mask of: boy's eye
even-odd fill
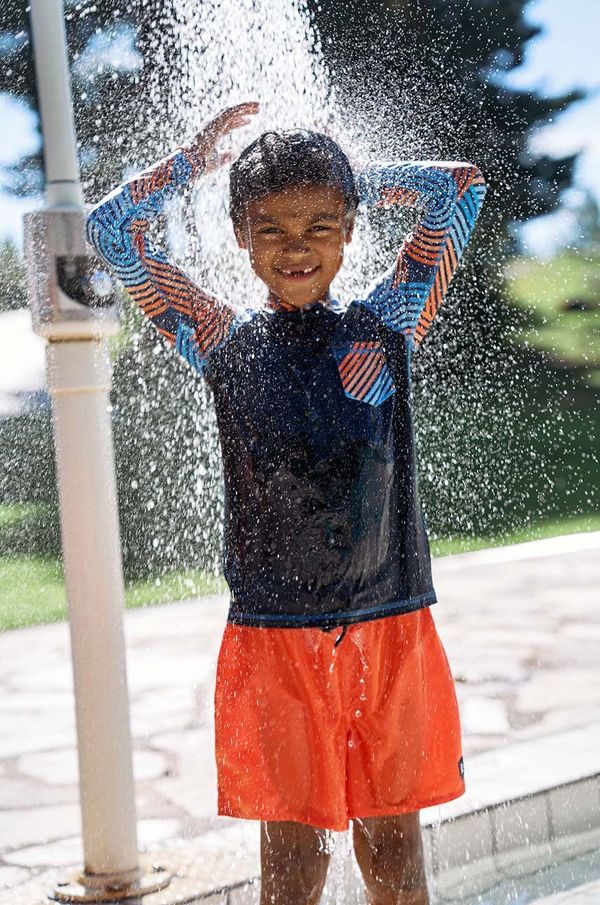
[[[259,232],[261,234],[274,234],[280,231],[279,230],[278,228],[273,226],[274,227],[265,227],[260,229]]]
[[[331,228],[329,226],[320,224],[317,224],[312,227],[313,230],[326,231],[327,231]]]

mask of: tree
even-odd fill
[[[0,242],[0,312],[12,310],[26,306],[27,302],[25,283],[25,278],[23,262],[19,254],[15,243],[9,239],[5,239]]]
[[[77,136],[84,189],[93,184],[96,194],[104,193],[121,180],[124,166],[140,166],[140,151],[146,154],[148,163],[156,158],[156,148],[160,147],[161,125],[138,115],[147,105],[146,86],[154,71],[162,42],[168,43],[178,20],[169,14],[168,4],[153,2],[122,4],[101,0],[94,3],[65,1],[65,16]],[[28,10],[25,0],[4,0],[0,12],[0,65],[3,71],[2,90],[37,111],[38,107]],[[41,192],[43,187],[43,147],[39,152],[23,158],[8,169],[10,189],[14,194],[27,195]],[[158,110],[168,97],[168,86],[157,79],[153,89]],[[129,146],[126,137],[135,123],[136,141]]]
[[[390,147],[462,159],[468,153],[489,177],[493,190],[485,205],[489,216],[491,208],[499,212],[499,235],[506,240],[508,223],[548,213],[560,202],[560,192],[570,185],[575,157],[552,158],[531,152],[528,145],[532,130],[582,96],[578,91],[550,98],[508,88],[503,76],[522,62],[525,45],[542,30],[525,23],[526,0],[490,4],[489,0],[356,0],[351,5],[339,0],[307,0],[310,14],[322,38],[321,44],[335,84],[348,104],[358,104],[376,136]]]
[[[543,356],[519,344],[518,334],[534,317],[510,306],[504,284],[505,260],[515,249],[515,224],[555,210],[571,183],[575,156],[556,159],[531,151],[529,139],[533,131],[582,95],[576,92],[549,98],[508,88],[504,75],[521,63],[528,41],[541,30],[525,23],[526,0],[354,0],[306,0],[333,81],[344,106],[357,112],[366,134],[373,136],[373,150],[391,156],[472,160],[480,166],[490,186],[487,199],[466,259],[433,327],[414,361],[417,432],[422,465],[421,491],[432,534],[495,534],[554,513],[574,511],[574,499],[555,493],[562,460],[551,449],[566,436],[574,449],[579,442],[565,422],[564,406],[577,395],[577,379],[565,369],[557,371]],[[580,492],[588,479],[571,465],[568,481],[578,499],[594,496]]]
[[[600,206],[594,195],[589,190],[582,193],[579,202],[575,207],[574,212],[577,220],[578,232],[579,234],[571,244],[576,247],[584,251],[596,251],[600,250]]]

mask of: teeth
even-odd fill
[[[307,273],[311,272],[316,268],[314,267],[310,267],[302,269],[296,270],[290,271],[292,270],[282,270],[281,272],[286,274],[287,275],[292,275],[298,273]]]

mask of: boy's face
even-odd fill
[[[239,246],[248,250],[252,268],[259,277],[279,299],[298,308],[325,297],[332,281],[342,265],[344,247],[352,238],[353,218],[346,215],[342,191],[337,187],[314,185],[300,185],[270,194],[248,203],[244,223],[235,231]]]

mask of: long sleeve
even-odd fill
[[[218,301],[202,289],[168,258],[163,249],[152,243],[147,234],[150,221],[162,213],[165,202],[183,186],[202,171],[203,163],[190,148],[184,147],[145,170],[107,195],[89,212],[86,223],[87,240],[123,284],[134,300],[159,331],[194,369],[201,373],[210,354],[223,345],[236,329],[236,317],[233,308]]]
[[[405,238],[393,267],[375,281],[362,304],[371,310],[387,326],[408,336],[413,347],[420,343],[430,328],[471,235],[486,193],[484,178],[476,166],[463,162],[435,162],[428,161],[371,165],[358,177],[359,196],[366,204],[387,207],[397,204],[415,206],[423,212],[415,230]]]

